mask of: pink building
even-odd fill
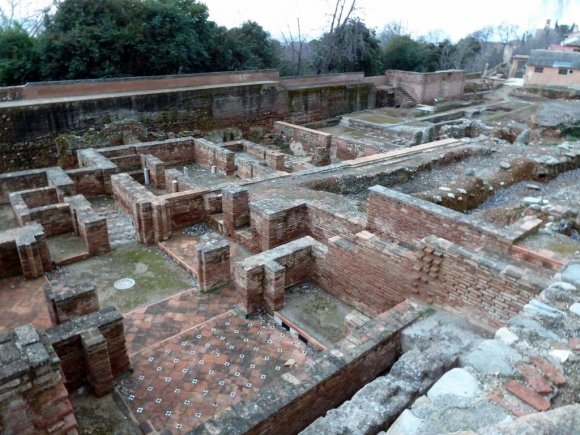
[[[524,76],[524,85],[566,86],[571,87],[580,88],[580,53],[576,52],[556,51],[539,49],[537,50],[532,50],[529,57],[525,75]]]

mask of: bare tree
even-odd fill
[[[325,73],[329,71],[331,65],[335,57],[342,31],[345,25],[351,18],[356,8],[356,0],[336,0],[333,13],[331,16],[330,24],[328,32],[322,37],[320,51],[319,49],[320,65],[319,72]]]
[[[392,21],[384,26],[381,32],[379,33],[378,38],[382,46],[385,46],[391,40],[396,37],[400,36],[409,35],[410,33],[407,28],[406,24],[399,21]]]
[[[301,73],[303,52],[305,41],[301,33],[300,19],[297,17],[297,33],[296,40],[289,26],[288,27],[288,37],[282,31],[282,36],[284,40],[285,46],[289,49],[291,54],[291,58],[290,62],[292,66],[295,66],[295,75],[300,75]]]

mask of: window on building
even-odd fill
[[[568,69],[564,68],[559,68],[558,73],[560,75],[567,75],[568,73]]]
[[[536,66],[534,70],[535,73],[543,73],[544,69],[544,68],[540,66]]]

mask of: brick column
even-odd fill
[[[92,328],[80,334],[87,370],[87,380],[92,389],[95,396],[100,397],[112,392],[114,388],[113,378],[107,346],[107,343],[104,337],[100,332],[98,328]]]
[[[235,234],[235,230],[248,226],[250,222],[249,193],[247,188],[239,187],[229,187],[222,190],[222,206],[224,223],[224,227],[226,235],[231,237]]]
[[[228,241],[216,235],[203,235],[201,241],[196,246],[197,261],[196,268],[199,289],[203,292],[222,286],[230,282],[230,247]]]
[[[249,266],[245,267],[243,263],[236,264],[234,277],[238,300],[237,305],[238,308],[247,315],[254,313],[260,309],[262,305],[262,296],[263,290],[262,285],[262,281],[264,274],[263,268],[260,264],[253,267]]]
[[[272,261],[265,264],[264,271],[264,300],[266,308],[270,313],[272,313],[282,308],[284,302],[285,284],[285,268],[279,264],[273,261]]]
[[[284,165],[285,159],[285,154],[278,152],[273,152],[267,151],[265,157],[267,166],[274,169],[278,171],[284,171],[285,169]]]

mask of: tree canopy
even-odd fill
[[[546,48],[563,40],[577,26],[556,23],[554,29],[548,28],[519,36],[515,27],[505,23],[476,30],[456,43],[449,41],[440,30],[418,38],[413,38],[403,24],[396,22],[387,23],[378,35],[357,16],[357,0],[334,0],[328,28],[319,38],[308,41],[301,35],[299,18],[296,30],[288,29],[283,42],[275,41],[257,22],[249,21],[229,30],[209,20],[208,7],[197,0],[54,0],[54,8],[44,11],[42,20],[28,19],[17,23],[13,14],[0,10],[0,86],[20,84],[36,80],[57,80],[159,75],[219,71],[279,68],[284,75],[362,71],[369,75],[382,74],[387,68],[423,72],[455,68],[481,72],[487,64],[492,67],[502,62],[505,48],[509,43],[517,54],[527,53],[534,48]],[[10,4],[16,5],[19,0],[12,0]]]

